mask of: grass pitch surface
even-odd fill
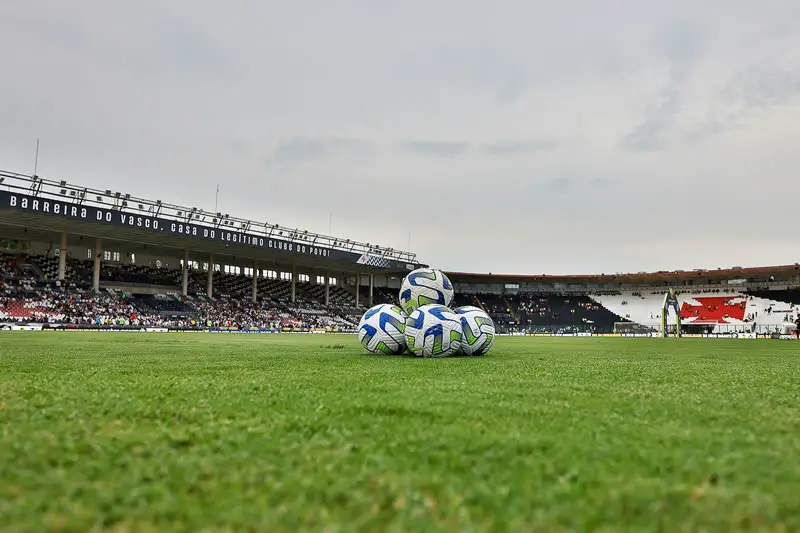
[[[684,339],[500,338],[488,357],[429,360],[365,356],[353,336],[72,333],[0,333],[0,531],[199,531],[203,530],[320,531],[675,531],[800,530],[800,343],[773,341]]]

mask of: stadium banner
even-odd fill
[[[751,332],[726,332],[722,333],[707,333],[701,334],[701,338],[708,338],[731,339],[756,339],[757,337],[755,333]]]
[[[56,332],[100,332],[104,333],[108,332],[129,333],[166,333],[170,331],[166,328],[146,328],[132,327],[134,328],[116,327],[111,326],[109,327],[52,327],[35,329],[35,331]]]
[[[223,228],[217,225],[209,225],[177,221],[138,213],[132,213],[116,209],[107,209],[65,201],[37,197],[25,194],[7,191],[0,191],[0,210],[19,211],[117,227],[161,233],[178,237],[186,237],[219,242],[228,245],[236,245],[267,250],[290,255],[308,256],[339,261],[345,261],[380,268],[413,268],[414,266],[388,259],[378,255],[358,253],[305,243],[293,242],[289,239],[271,236],[258,235],[244,231]]]
[[[132,326],[63,325],[37,324],[20,324],[2,323],[0,327],[0,331],[38,331],[61,332],[105,332],[132,333],[223,333],[246,334],[356,334],[352,331],[332,331],[321,329],[304,330],[291,328],[283,329],[214,329],[206,328],[200,329]]]
[[[241,330],[235,329],[206,329],[202,332],[209,333],[216,333],[239,334],[278,334],[283,332],[277,329],[255,329],[257,330],[245,329]]]
[[[42,331],[64,332],[116,332],[139,333],[167,333],[170,329],[163,327],[153,327],[114,325],[107,326],[87,325],[48,325],[48,327],[42,329]]]
[[[327,334],[348,334],[352,335],[356,332],[338,331],[316,330],[284,328],[284,329],[210,329],[205,329],[201,331],[207,333],[246,334]]]
[[[524,332],[516,332],[510,333],[498,334],[496,335],[503,336],[517,336],[560,337],[590,337],[598,335],[590,332],[555,333],[541,332],[530,332],[526,331]]]
[[[0,331],[42,331],[43,329],[42,325],[38,324],[19,325],[13,324],[0,324]]]

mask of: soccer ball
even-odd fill
[[[461,353],[465,355],[472,355],[477,356],[486,354],[491,348],[494,342],[495,336],[495,326],[493,320],[484,311],[477,307],[471,306],[465,306],[454,309],[454,313],[460,318],[463,335],[461,346]]]
[[[407,316],[399,306],[388,304],[380,304],[372,307],[365,312],[360,321],[358,328],[358,335],[359,341],[368,352],[376,354],[395,355],[404,353],[407,347],[405,335],[406,322]]]
[[[409,350],[417,357],[444,357],[456,355],[461,347],[461,342],[463,334],[459,317],[450,309],[442,305],[431,304],[420,306],[407,316],[405,329],[406,340]]]
[[[454,297],[454,290],[452,284],[445,274],[438,270],[425,268],[421,268],[410,272],[402,282],[399,297],[401,305],[406,313],[410,313],[420,306],[434,304],[450,307]]]

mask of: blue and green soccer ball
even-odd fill
[[[488,314],[478,307],[470,306],[464,306],[455,309],[454,312],[459,318],[462,328],[463,336],[461,346],[461,354],[474,356],[485,355],[491,349],[496,335],[495,324]]]
[[[407,348],[405,333],[406,322],[407,316],[400,307],[390,304],[380,304],[372,307],[366,311],[362,317],[358,326],[358,335],[359,341],[369,353],[388,355],[398,355],[404,353]]]
[[[405,330],[406,342],[409,350],[417,357],[445,357],[457,355],[461,349],[463,333],[460,318],[450,309],[442,305],[430,304],[421,306],[408,315]]]
[[[434,304],[448,307],[452,305],[454,297],[453,285],[444,273],[438,270],[427,268],[421,268],[410,272],[404,279],[401,285],[399,297],[401,307],[408,315],[421,306]]]

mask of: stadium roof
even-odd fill
[[[316,233],[268,222],[237,218],[226,213],[206,211],[195,207],[187,207],[132,196],[126,193],[95,189],[0,170],[0,225],[41,231],[58,232],[166,248],[204,253],[325,268],[338,268],[344,271],[404,271],[418,266],[416,255],[410,252]]]
[[[800,273],[800,264],[789,265],[720,269],[712,270],[698,269],[690,271],[662,271],[645,273],[565,275],[535,275],[447,272],[448,277],[455,282],[488,283],[561,283],[568,284],[591,283],[610,283],[649,284],[661,282],[677,282],[700,278],[708,280],[715,280],[738,279]]]

